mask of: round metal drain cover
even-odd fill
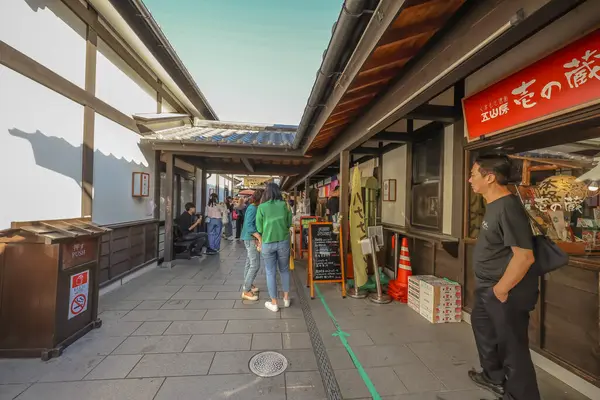
[[[288,368],[288,360],[281,354],[276,352],[268,351],[257,354],[250,359],[249,366],[251,372],[260,377],[273,377],[281,374]]]

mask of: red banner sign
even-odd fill
[[[485,136],[502,132],[514,127],[527,124],[548,116],[560,113],[578,106],[600,101],[600,29],[559,50],[543,59],[478,93],[463,100],[463,106],[467,132],[467,137],[469,141]]]

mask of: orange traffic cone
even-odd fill
[[[408,241],[405,236],[402,240],[401,245],[400,258],[398,268],[398,272],[397,279],[399,283],[406,285],[408,284],[408,278],[412,275],[412,271],[411,264],[408,247]]]

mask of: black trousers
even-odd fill
[[[202,232],[192,233],[194,232],[184,235],[184,240],[193,240],[195,241],[193,245],[193,251],[199,254],[204,246],[207,244],[208,240],[208,234],[204,232]]]
[[[471,317],[471,322],[479,355],[481,366],[488,379],[497,384],[504,384],[505,392],[503,400],[540,400],[536,374],[529,350],[528,328],[529,322],[529,314],[536,304],[530,300],[535,296],[528,295],[527,300],[511,293],[506,303],[501,303],[495,296],[491,287],[478,287],[475,292],[475,302]]]
[[[238,239],[240,239],[240,237],[243,225],[244,220],[243,216],[242,216],[238,214],[238,216],[236,220],[236,233],[235,237]]]

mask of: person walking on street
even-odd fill
[[[234,206],[231,196],[227,196],[224,204],[226,208],[226,212],[223,215],[223,219],[224,237],[229,241],[233,240],[233,225],[232,221]]]
[[[479,386],[492,392],[506,400],[540,400],[536,376],[529,349],[528,329],[530,313],[534,308],[538,298],[538,278],[530,268],[534,262],[533,245],[533,235],[527,214],[519,199],[510,192],[507,186],[511,172],[511,161],[505,156],[485,156],[477,159],[472,167],[469,182],[474,192],[481,194],[486,202],[486,210],[473,255],[473,262],[476,278],[475,301],[471,316],[471,320],[482,371],[469,370],[469,377]]]
[[[223,225],[222,221],[223,217],[223,208],[219,205],[218,196],[216,193],[212,193],[210,196],[206,211],[206,215],[208,222],[208,231],[209,247],[216,252],[220,251],[221,235]]]
[[[240,239],[244,224],[245,213],[247,209],[246,201],[242,196],[237,199],[236,205],[234,209],[237,215],[236,224],[236,233],[235,237],[239,240]]]
[[[268,183],[261,199],[261,203],[258,208],[256,218],[256,227],[262,239],[261,250],[265,263],[268,290],[271,300],[265,302],[265,307],[276,313],[279,309],[277,299],[278,295],[277,284],[277,269],[279,271],[283,293],[283,307],[290,307],[289,297],[290,281],[289,263],[290,257],[290,236],[289,229],[292,225],[292,214],[282,196],[279,186],[274,183]]]
[[[192,253],[196,255],[200,255],[204,246],[207,245],[208,234],[204,232],[195,232],[196,228],[202,223],[202,216],[196,216],[196,207],[194,203],[189,202],[185,204],[185,211],[177,218],[177,224],[183,235],[183,240],[193,240],[194,242],[192,249]],[[217,253],[209,247],[205,253],[211,255]]]
[[[258,289],[253,284],[260,267],[260,253],[258,249],[261,245],[261,237],[256,228],[256,216],[258,207],[263,193],[262,190],[256,190],[250,198],[250,203],[246,209],[245,214],[244,222],[241,234],[241,239],[243,240],[247,253],[244,274],[244,282],[242,290],[242,299],[254,301],[258,301]]]

